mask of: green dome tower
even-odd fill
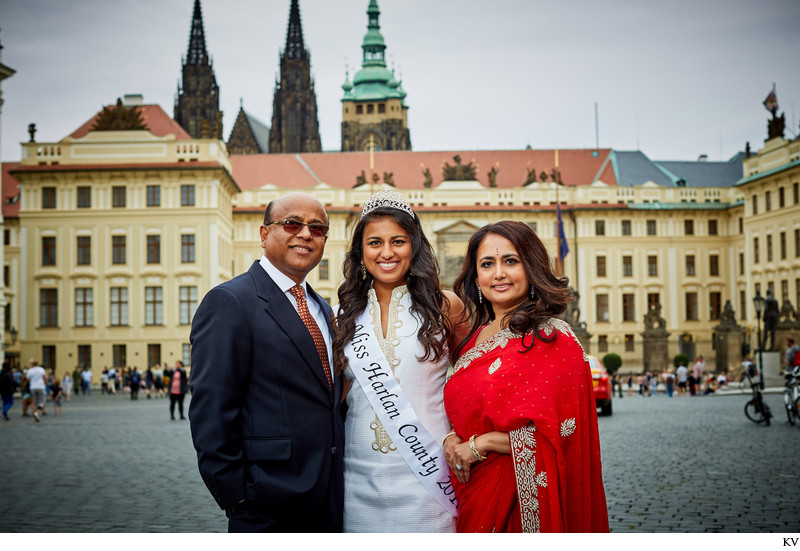
[[[411,150],[411,143],[407,120],[408,107],[405,103],[406,94],[393,72],[387,69],[385,58],[386,45],[380,30],[379,19],[380,11],[376,0],[370,0],[367,12],[368,20],[367,31],[362,44],[363,56],[362,67],[355,75],[351,83],[347,74],[343,89],[342,151],[364,151],[372,145],[376,151],[383,150]]]

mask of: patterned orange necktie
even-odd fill
[[[325,375],[330,388],[332,389],[332,379],[327,349],[323,336],[319,327],[312,315],[310,314],[306,300],[304,289],[300,285],[296,285],[289,290],[296,299],[300,316],[310,333],[313,339],[324,369]]]

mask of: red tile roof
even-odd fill
[[[147,128],[154,136],[163,137],[169,134],[174,134],[178,140],[190,140],[192,139],[188,132],[184,129],[158,105],[154,104],[147,104],[139,106],[142,113],[142,118]],[[71,138],[81,138],[89,133],[100,113],[99,111],[97,114],[68,136]]]
[[[476,168],[476,177],[482,186],[489,187],[488,171],[494,166],[498,169],[497,188],[519,187],[525,183],[529,169],[535,169],[538,181],[540,172],[551,173],[555,165],[555,150],[500,150],[496,151],[455,151],[421,152],[410,151],[378,152],[374,153],[374,169],[370,170],[370,154],[365,152],[241,155],[231,155],[234,178],[242,190],[254,189],[270,183],[285,189],[307,189],[323,182],[335,188],[352,188],[363,171],[369,183],[372,173],[377,173],[383,183],[384,173],[391,173],[396,189],[422,189],[424,185],[424,168],[430,169],[434,188],[443,181],[442,170],[444,164],[455,165],[454,156],[459,154],[462,164],[472,163]],[[610,153],[611,149],[589,150],[559,150],[559,166],[564,186],[579,186],[591,184]],[[606,170],[602,173],[605,184],[616,185],[613,170]]]
[[[18,162],[14,163],[8,162],[2,163],[2,214],[4,218],[18,218],[20,207],[19,196],[20,192],[19,187],[19,181],[10,172],[22,165]]]

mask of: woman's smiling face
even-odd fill
[[[407,232],[392,217],[385,216],[365,224],[362,242],[363,260],[366,269],[373,277],[376,284],[382,284],[393,287],[405,284],[411,266],[412,250],[412,241]]]
[[[499,317],[515,308],[527,299],[530,287],[522,262],[517,250],[509,240],[497,234],[488,233],[477,249],[477,283],[485,300],[491,303],[496,316]]]

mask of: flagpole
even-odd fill
[[[555,160],[554,179],[556,186],[557,219],[556,232],[557,241],[556,246],[556,275],[560,278],[563,274],[563,262],[561,258],[561,243],[560,218],[559,179],[558,170],[559,166],[558,157],[558,147],[555,150]]]

